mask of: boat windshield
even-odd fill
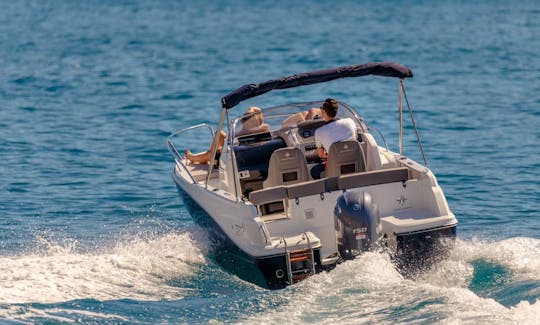
[[[268,125],[269,129],[267,128],[264,130],[271,132],[280,130],[289,129],[296,127],[297,122],[301,122],[302,118],[298,119],[298,113],[307,112],[312,108],[318,108],[322,106],[323,101],[316,101],[312,102],[308,102],[289,104],[261,109],[263,115],[264,123]],[[338,118],[352,118],[360,129],[361,131],[366,132],[367,130],[367,125],[363,119],[354,108],[343,102],[339,102]],[[232,120],[231,125],[232,134],[237,134],[242,128],[242,116],[239,116]]]

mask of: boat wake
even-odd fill
[[[0,257],[0,286],[2,290],[0,297],[0,304],[47,303],[53,303],[81,299],[93,299],[102,300],[123,299],[146,300],[175,299],[181,298],[185,293],[179,288],[168,284],[171,280],[193,276],[197,272],[197,268],[207,263],[205,243],[200,239],[196,241],[186,233],[169,233],[149,240],[141,236],[118,242],[115,246],[105,251],[81,253],[77,251],[76,242],[63,245],[41,239],[44,250],[29,254]]]
[[[273,298],[286,302],[274,310],[269,310],[247,319],[246,323],[267,323],[276,324],[335,323],[346,324],[412,322],[419,323],[450,322],[481,323],[496,322],[528,324],[536,323],[540,314],[540,240],[529,238],[512,238],[498,242],[468,241],[458,240],[450,258],[432,270],[413,280],[406,279],[396,271],[387,255],[375,253],[368,253],[355,260],[343,263],[332,272],[319,274],[286,290],[276,293]]]
[[[113,247],[97,252],[79,253],[75,244],[60,244],[48,241],[42,243],[48,248],[29,254],[0,257],[0,285],[2,289],[0,300],[0,318],[21,321],[55,320],[63,323],[83,318],[89,321],[128,322],[132,320],[130,315],[117,312],[112,301],[159,301],[177,310],[179,322],[185,313],[206,319],[233,319],[237,322],[275,324],[337,323],[342,324],[410,322],[421,323],[510,323],[533,324],[540,315],[540,240],[531,238],[513,238],[500,241],[458,240],[450,258],[414,280],[404,278],[394,267],[387,255],[371,252],[341,264],[331,272],[318,274],[285,289],[274,291],[261,289],[226,272],[217,272],[210,258],[210,244],[203,232],[167,233],[149,239],[141,235],[117,242]],[[216,306],[205,311],[191,305],[189,301],[204,305],[212,301]],[[110,307],[97,307],[103,302]]]

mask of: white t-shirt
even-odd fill
[[[339,141],[356,138],[356,125],[354,121],[350,118],[342,118],[344,119],[335,120],[317,129],[315,133],[315,139],[317,148],[322,147],[328,152],[332,144]]]

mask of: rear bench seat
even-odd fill
[[[297,200],[302,197],[320,194],[340,190],[344,191],[351,188],[398,182],[406,182],[409,178],[408,168],[404,167],[400,167],[374,171],[357,173],[306,182],[287,186],[283,185],[268,188],[254,191],[249,194],[249,199],[252,204],[258,206],[261,214],[262,215],[284,212],[284,200],[289,199],[293,199]]]
[[[260,214],[262,216],[274,214],[279,214],[274,218],[265,218],[266,221],[274,220],[288,217],[284,214],[285,210],[285,200],[290,199],[295,199],[298,203],[299,198],[314,195],[325,193],[325,184],[324,180],[317,180],[303,183],[285,186],[286,185],[281,185],[260,190],[249,193],[249,199],[253,205],[257,206]]]
[[[406,182],[409,178],[407,167],[400,167],[396,168],[393,168],[373,171],[358,173],[344,175],[337,177],[337,186],[339,190],[344,190],[352,188],[396,182]]]

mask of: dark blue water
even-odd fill
[[[394,323],[398,322],[533,323],[540,317],[540,112],[540,3],[532,1],[509,2],[355,1],[332,2],[212,1],[201,3],[186,1],[1,1],[0,6],[0,312],[1,322],[164,323]],[[450,260],[416,281],[402,279],[385,256],[371,253],[286,289],[274,293],[255,287],[222,270],[211,258],[207,236],[192,222],[171,180],[172,163],[164,141],[172,131],[201,122],[217,123],[221,96],[240,85],[294,73],[349,64],[393,60],[411,67],[416,76],[405,83],[423,140],[430,168],[434,171],[459,222],[459,240]],[[355,106],[371,125],[383,130],[392,149],[397,150],[397,81],[384,78],[367,77],[272,93],[245,103],[263,106],[335,97]],[[421,162],[410,125],[406,125],[405,153]]]

